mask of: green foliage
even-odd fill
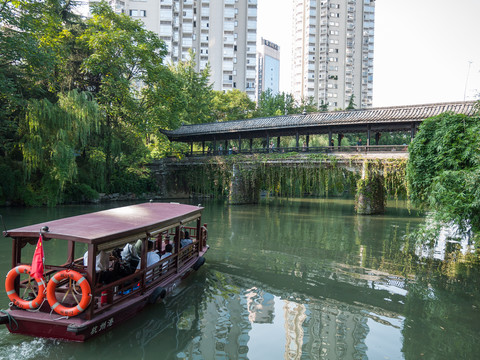
[[[324,100],[321,100],[321,103],[319,107],[319,111],[324,112],[328,111],[328,103],[325,103]]]
[[[83,60],[81,70],[91,81],[95,98],[105,115],[100,134],[91,145],[97,149],[105,160],[103,173],[104,177],[103,186],[97,190],[121,191],[115,187],[130,188],[119,177],[113,178],[118,172],[131,179],[129,168],[133,166],[139,166],[148,159],[148,144],[157,138],[159,128],[176,128],[179,123],[179,117],[185,107],[185,102],[181,95],[182,81],[163,64],[163,58],[166,53],[166,47],[156,34],[145,30],[141,22],[124,15],[116,15],[107,3],[100,3],[92,9],[93,17],[87,21],[85,30],[79,38],[79,43],[90,55]]]
[[[99,196],[98,192],[91,188],[89,185],[81,183],[77,183],[73,184],[67,184],[63,196],[63,201],[67,203],[72,202],[82,202],[98,200]]]
[[[354,110],[356,105],[354,102],[354,100],[355,96],[352,94],[349,100],[348,107],[347,105],[346,110]]]
[[[225,92],[221,91],[213,91],[212,108],[213,116],[215,121],[220,121],[239,120],[252,117],[255,108],[255,104],[248,96],[245,92],[242,92],[237,89]]]
[[[8,156],[18,141],[18,136],[17,132],[20,119],[25,115],[23,110],[28,99],[42,97],[48,95],[54,83],[55,65],[56,58],[53,42],[47,40],[55,35],[56,24],[62,21],[57,10],[58,6],[69,7],[64,1],[50,1],[42,2],[31,0],[21,1],[2,1],[0,5],[0,17],[1,21],[0,36],[0,155]]]
[[[118,192],[123,194],[127,193],[131,193],[140,194],[155,191],[155,182],[153,176],[151,176],[150,170],[144,167],[129,167],[127,168],[122,168],[122,170],[117,172],[113,174],[112,179],[112,188]]]
[[[197,124],[211,122],[211,111],[210,107],[212,102],[213,96],[212,87],[209,83],[209,75],[210,70],[208,66],[202,71],[197,71],[196,68],[195,56],[192,50],[189,51],[189,61],[181,61],[175,66],[171,66],[171,72],[175,74],[179,81],[180,86],[179,93],[175,96],[182,96],[184,101],[184,107],[179,119],[180,123],[191,124]]]
[[[409,157],[407,173],[412,199],[416,205],[430,208],[436,212],[438,218],[445,221],[455,220],[459,225],[464,225],[468,222],[476,229],[480,229],[480,151],[480,124],[478,116],[469,117],[464,115],[457,115],[446,113],[426,120],[422,123],[416,136],[409,147]]]
[[[301,113],[296,106],[295,102],[292,95],[284,93],[281,93],[274,95],[270,89],[266,91],[262,92],[258,101],[255,117],[262,117],[277,116],[281,115],[290,114]]]
[[[41,176],[42,189],[47,192],[48,202],[53,204],[59,201],[61,193],[66,183],[73,180],[77,173],[77,165],[75,159],[78,152],[85,147],[91,134],[98,129],[98,121],[99,115],[98,106],[89,93],[79,93],[75,90],[65,94],[60,94],[58,102],[54,104],[46,99],[40,100],[31,100],[27,108],[22,146],[24,163],[26,171],[27,179],[31,178],[33,173],[39,169]]]

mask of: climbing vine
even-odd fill
[[[289,197],[324,197],[353,196],[356,192],[361,173],[357,170],[362,167],[358,163],[361,159],[350,160],[347,164],[339,162],[337,158],[324,155],[312,154],[301,156],[295,153],[287,154],[261,154],[253,156],[237,155],[226,157],[213,157],[203,162],[196,162],[192,160],[184,160],[185,164],[176,168],[168,183],[169,190],[180,191],[197,196],[220,198],[228,197],[232,180],[232,171],[234,163],[239,172],[246,189],[257,189],[263,192],[268,196]],[[406,160],[391,159],[387,160],[369,160],[368,165],[369,171],[383,173],[383,186],[387,195],[392,198],[404,198],[408,195],[405,174]]]

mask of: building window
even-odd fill
[[[135,17],[146,17],[146,10],[142,10],[130,9],[129,12],[130,16]]]

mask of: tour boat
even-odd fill
[[[12,238],[12,268],[6,276],[5,289],[11,302],[8,310],[0,315],[0,323],[5,324],[10,332],[34,336],[81,342],[105,332],[132,317],[148,305],[158,303],[194,270],[198,270],[205,261],[204,256],[208,249],[207,240],[207,226],[200,221],[203,207],[176,203],[163,203],[149,202],[55,220],[5,231],[3,236]],[[65,253],[65,262],[60,265],[51,264],[49,258],[59,258],[58,252]],[[32,261],[31,251],[28,260],[21,250],[28,245],[36,246]],[[46,242],[54,240],[54,246],[47,246]],[[157,262],[150,265],[150,258]],[[50,251],[56,253],[49,256]]]

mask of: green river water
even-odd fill
[[[420,245],[407,236],[426,221],[425,216],[408,210],[404,202],[389,203],[386,214],[379,216],[359,216],[354,213],[353,201],[342,199],[270,199],[255,205],[230,206],[221,202],[200,200],[205,208],[202,221],[208,224],[210,249],[206,255],[206,264],[180,285],[163,303],[148,307],[137,317],[105,334],[84,343],[70,343],[10,334],[3,325],[0,329],[0,359],[308,359],[475,359],[480,357],[480,281],[478,259],[470,250],[466,239],[452,240],[443,234],[432,244]],[[97,205],[75,205],[52,208],[0,208],[5,224],[9,228],[125,205],[121,202]],[[0,241],[0,273],[6,274],[11,266],[11,239],[2,237]],[[46,263],[64,259],[63,249],[45,245]],[[0,309],[8,308],[8,299],[4,291],[0,297]]]

